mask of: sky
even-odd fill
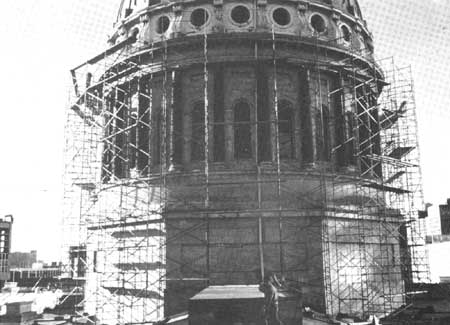
[[[0,91],[1,99],[0,153],[0,216],[10,214],[14,216],[12,251],[27,251],[37,249],[39,258],[48,261],[57,259],[61,247],[62,187],[65,111],[68,105],[69,83],[69,70],[105,48],[107,36],[111,31],[120,0],[23,0],[23,1],[0,1],[0,29],[2,37],[2,49],[0,53]],[[425,200],[433,204],[435,214],[438,205],[443,204],[450,195],[450,152],[448,142],[450,138],[450,98],[449,94],[450,74],[450,1],[444,0],[423,1],[419,0],[360,0],[363,14],[374,36],[376,53],[378,58],[395,57],[397,64],[401,66],[412,64],[419,122],[419,132],[425,195]]]

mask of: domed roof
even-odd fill
[[[358,0],[300,0],[299,2],[305,5],[312,4],[316,4],[328,6],[332,7],[341,11],[346,14],[362,19],[362,16]],[[162,0],[155,0],[151,1],[145,0],[139,0],[132,2],[127,6],[124,5],[124,0],[122,0],[120,6],[118,15],[118,19],[125,18],[132,13],[147,7],[152,4],[160,3]]]
[[[190,1],[160,0],[137,0],[120,7],[123,14],[118,16],[118,22],[112,35],[108,41],[111,46],[132,37],[137,41],[133,49],[137,50],[152,43],[164,40],[212,34],[218,37],[225,34],[235,35],[239,33],[257,36],[273,32],[283,37],[290,37],[307,42],[318,40],[328,42],[328,46],[334,47],[339,50],[359,52],[364,56],[371,57],[373,53],[372,37],[362,16],[358,0],[299,0],[295,1],[271,0],[259,0],[249,3],[243,0],[232,0],[228,1],[218,0],[211,1],[197,0]]]
[[[362,16],[359,4],[357,0],[310,0],[306,2],[314,3],[325,4],[323,5],[331,6],[342,11],[344,13],[362,19]]]

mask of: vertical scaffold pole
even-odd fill
[[[205,208],[209,208],[209,146],[209,116],[208,111],[209,113],[208,90],[208,81],[209,77],[208,70],[208,61],[207,38],[207,34],[205,29],[204,38],[204,66],[203,68],[204,76],[204,126],[205,130],[204,135],[204,172],[206,185],[205,194],[205,203],[204,201]]]
[[[279,132],[278,125],[279,127],[278,97],[277,70],[276,43],[275,30],[273,22],[272,25],[272,50],[273,72],[273,100],[274,106],[273,110],[274,114],[274,126],[273,128],[275,132],[275,160],[276,164],[277,184],[278,215],[279,237],[280,263],[281,274],[283,275],[284,271],[283,262],[282,230],[282,220],[281,185],[281,174],[280,159],[279,136]]]
[[[204,33],[204,64],[203,68],[204,76],[204,165],[205,187],[205,195],[204,204],[206,220],[206,229],[205,238],[207,247],[206,258],[206,263],[208,278],[208,283],[209,285],[210,263],[210,240],[209,236],[210,232],[210,227],[208,210],[209,206],[209,114],[208,87],[209,83],[208,62],[208,41],[207,32],[205,28]]]

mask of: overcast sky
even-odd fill
[[[22,1],[1,1],[0,6],[0,27],[2,42],[0,75],[1,113],[0,140],[1,149],[0,170],[0,216],[13,213],[14,219],[12,249],[22,251],[37,249],[39,257],[48,260],[56,258],[60,248],[60,230],[62,190],[61,184],[63,144],[64,112],[68,102],[69,69],[104,48],[107,35],[111,29],[120,0],[26,0]],[[436,206],[443,203],[450,194],[450,152],[448,142],[450,138],[450,99],[449,92],[450,70],[450,1],[442,0],[427,1],[417,0],[360,0],[364,17],[375,38],[375,48],[378,58],[394,56],[399,65],[412,64],[415,81],[425,193],[426,200]]]

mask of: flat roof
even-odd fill
[[[195,301],[202,300],[218,300],[241,299],[263,299],[264,295],[259,289],[259,285],[228,285],[224,286],[210,286],[206,288],[190,299]]]

